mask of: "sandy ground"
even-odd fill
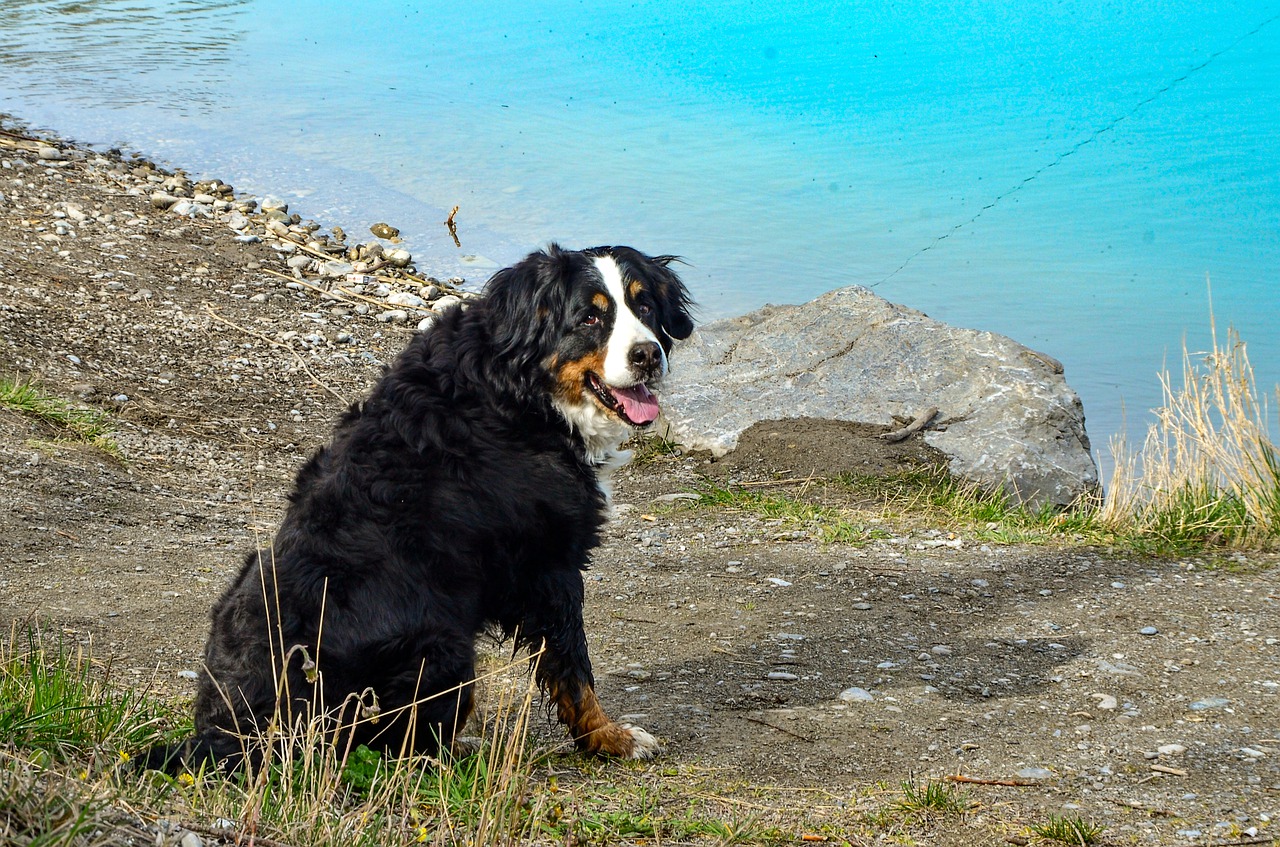
[[[842,470],[874,472],[930,458],[918,442],[888,449],[871,428],[819,421],[759,425],[719,464],[704,456],[658,455],[623,471],[617,482],[618,514],[588,576],[588,627],[603,702],[662,737],[667,761],[715,767],[730,781],[855,792],[876,782],[957,775],[1018,785],[972,785],[979,798],[1007,823],[1077,815],[1105,824],[1114,843],[1245,843],[1272,833],[1280,807],[1280,574],[1274,555],[1255,553],[1164,560],[1089,548],[1000,545],[880,511],[826,478]],[[111,660],[117,678],[181,697],[190,694],[211,604],[250,547],[273,531],[293,472],[325,437],[343,402],[360,397],[413,332],[413,323],[385,323],[356,299],[288,283],[290,270],[271,242],[244,243],[219,219],[189,219],[152,206],[150,191],[165,176],[135,163],[67,152],[57,165],[40,159],[37,145],[6,138],[0,158],[0,373],[109,416],[121,458],[65,440],[65,433],[31,416],[0,409],[0,622],[38,619]],[[703,507],[689,497],[710,481],[740,483],[849,511],[870,533],[861,543],[825,543],[816,526],[743,510]],[[994,829],[965,839],[999,843]]]

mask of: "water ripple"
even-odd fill
[[[236,19],[251,0],[55,0],[6,0],[0,8],[0,68],[6,68],[12,84],[33,93],[54,93],[76,101],[115,107],[147,103],[178,108],[214,103],[214,91],[229,78],[233,62],[233,50],[246,34]]]

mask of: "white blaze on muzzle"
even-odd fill
[[[601,275],[608,294],[615,304],[614,321],[606,346],[603,378],[609,389],[622,405],[627,418],[637,424],[649,423],[657,417],[659,410],[658,400],[641,380],[642,375],[636,373],[631,361],[631,351],[639,344],[651,343],[656,346],[659,358],[658,378],[667,373],[667,359],[655,334],[638,318],[627,303],[625,286],[620,267],[611,256],[595,257],[594,262]]]

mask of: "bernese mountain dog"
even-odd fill
[[[327,713],[329,730],[347,742],[403,754],[435,754],[450,747],[472,709],[476,637],[496,630],[533,655],[536,679],[580,750],[636,760],[654,756],[660,745],[645,729],[610,719],[597,699],[583,624],[584,576],[608,512],[608,473],[631,457],[619,447],[632,431],[655,421],[660,409],[654,390],[667,371],[672,342],[691,334],[690,297],[667,256],[650,257],[625,246],[569,251],[553,245],[492,276],[481,296],[444,311],[431,328],[416,335],[363,402],[346,411],[331,439],[300,469],[286,514],[270,548],[251,553],[237,578],[215,605],[194,707],[196,738],[151,754],[148,761],[170,770],[210,759],[238,768],[246,756],[261,763],[267,727],[275,720]]]

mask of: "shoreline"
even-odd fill
[[[186,224],[218,224],[227,230],[224,234],[241,244],[265,244],[280,261],[278,265],[263,263],[247,270],[261,272],[313,291],[325,301],[347,303],[357,315],[376,314],[377,320],[392,324],[413,324],[424,329],[438,310],[457,300],[475,296],[484,283],[455,276],[441,278],[417,269],[424,261],[404,247],[397,226],[382,221],[371,226],[368,240],[361,240],[341,227],[306,218],[277,198],[240,192],[216,176],[194,181],[182,167],[166,168],[141,153],[117,150],[99,151],[79,141],[30,130],[20,119],[0,112],[0,160],[8,152],[31,155],[47,171],[82,168],[116,184],[131,196],[146,197],[157,214],[172,216],[173,229]],[[54,235],[75,237],[69,227],[54,225]],[[73,217],[72,223],[84,222],[85,217]],[[0,179],[13,168],[0,169]],[[6,197],[0,184],[0,198]]]

